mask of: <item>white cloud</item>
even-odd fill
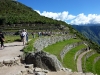
[[[83,24],[91,24],[92,23],[93,24],[100,23],[100,15],[94,14],[90,14],[86,15],[88,16],[84,15],[84,13],[82,13],[80,14],[75,17],[76,18],[71,21],[71,24],[78,24],[76,25]]]
[[[58,20],[60,20],[64,21],[69,20],[75,18],[75,16],[71,15],[69,15],[67,11],[59,12],[51,12],[43,11],[41,14],[40,11],[36,10],[40,15],[44,16]]]
[[[69,22],[71,24],[78,24],[76,25],[83,24],[88,24],[92,23],[93,24],[100,23],[100,15],[94,14],[90,14],[86,15],[83,13],[80,14],[75,16],[75,15],[68,14],[70,13],[68,11],[58,12],[50,12],[44,11],[41,13],[40,11],[36,10],[40,15],[44,16],[58,20],[63,20],[61,21]]]

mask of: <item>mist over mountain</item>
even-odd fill
[[[89,39],[90,39],[98,44],[100,44],[100,24],[89,24],[85,25],[72,25],[72,27],[73,27],[84,35]]]
[[[100,26],[100,23],[93,24],[89,23],[91,24],[81,24],[75,25],[77,24],[72,24],[73,27],[73,25],[78,26]]]

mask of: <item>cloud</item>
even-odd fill
[[[76,25],[83,24],[95,24],[100,23],[100,15],[94,14],[90,14],[86,15],[88,16],[84,15],[84,13],[82,13],[78,15],[71,21],[71,24],[78,24]]]
[[[94,14],[90,14],[86,15],[83,13],[81,13],[75,16],[76,15],[69,14],[69,12],[68,11],[58,12],[50,12],[44,11],[41,13],[40,11],[36,10],[40,15],[51,18],[58,20],[61,20],[66,22],[70,24],[77,24],[75,25],[84,24],[95,24],[100,23],[100,15]]]
[[[51,18],[58,20],[67,21],[65,20],[70,20],[74,18],[76,17],[72,15],[68,15],[70,14],[66,11],[60,12],[50,12],[44,11],[41,13],[40,11],[36,10],[40,15]]]

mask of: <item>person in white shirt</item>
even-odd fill
[[[24,28],[22,32],[23,33],[21,33],[23,45],[25,46],[26,42],[26,36],[27,34]]]

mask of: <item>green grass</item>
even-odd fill
[[[82,45],[80,45],[70,50],[65,56],[63,60],[63,64],[65,68],[66,67],[72,69],[72,71],[77,71],[76,62],[74,59],[74,57],[77,51],[83,48],[87,48],[86,47],[83,43]]]
[[[100,54],[96,53],[95,54],[91,56],[87,59],[85,63],[85,67],[84,72],[90,72],[95,73],[95,69],[96,70],[94,66],[94,59],[98,56],[100,56]],[[100,64],[99,63],[99,65],[100,65]]]
[[[34,51],[34,45],[33,45],[35,41],[37,38],[34,38],[28,42],[28,47],[27,45],[24,49],[24,53],[29,53],[33,51]]]
[[[100,59],[96,62],[95,67],[96,74],[100,75]]]
[[[7,34],[5,37],[5,43],[13,42],[16,41],[20,41],[20,36],[16,35],[18,36],[12,35],[8,36]]]
[[[20,41],[20,36],[18,35],[6,35],[5,38],[5,43],[13,42],[16,41]],[[29,39],[33,38],[32,37],[32,35],[29,35]]]
[[[48,52],[57,56],[58,59],[61,60],[60,57],[60,53],[63,48],[67,45],[70,44],[81,41],[80,39],[68,39],[70,40],[66,40],[58,42],[49,46],[45,48],[44,47],[44,51]]]

